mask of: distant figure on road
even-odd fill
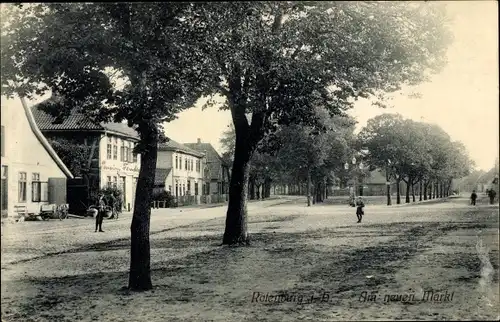
[[[102,194],[99,194],[98,205],[98,213],[96,217],[96,226],[95,231],[96,233],[99,229],[99,232],[104,232],[102,229],[102,223],[105,215],[106,209],[106,203],[104,199],[104,194],[100,193]]]
[[[358,197],[355,204],[356,204],[356,214],[358,219],[357,223],[361,223],[362,217],[364,214],[364,210],[362,209],[366,206],[365,205],[361,197]]]
[[[476,193],[474,189],[473,191],[470,198],[471,200],[471,205],[476,205],[477,194]]]
[[[492,189],[489,189],[488,192],[488,196],[490,200],[490,204],[493,204],[495,199],[496,193],[496,191]]]

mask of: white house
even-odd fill
[[[157,165],[155,180],[155,192],[163,190],[168,191],[174,196],[180,197],[185,196],[201,196],[203,193],[203,187],[205,168],[204,154],[190,148],[170,139],[167,143],[160,144],[158,148]],[[197,203],[199,203],[199,197],[195,197]]]
[[[1,173],[2,177],[1,192],[1,206],[2,216],[15,216],[21,212],[38,213],[42,204],[61,204],[66,203],[66,179],[74,177],[60,159],[37,127],[30,109],[18,97],[11,99],[2,96],[1,101]]]

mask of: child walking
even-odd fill
[[[357,223],[361,223],[362,217],[364,214],[364,209],[363,209],[365,206],[363,201],[361,197],[358,197],[356,203],[356,214],[358,219]]]

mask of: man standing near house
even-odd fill
[[[98,213],[96,217],[96,224],[95,231],[96,233],[99,229],[99,232],[104,232],[102,229],[102,223],[105,215],[106,209],[107,211],[106,203],[104,199],[104,194],[102,193],[99,194],[98,205]]]

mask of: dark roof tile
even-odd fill
[[[72,112],[68,117],[63,120],[59,121],[54,117],[40,109],[40,104],[38,104],[31,107],[32,113],[39,129],[42,131],[61,131],[59,130],[70,131],[95,130],[100,131],[112,131],[133,138],[139,139],[138,133],[134,129],[123,123],[112,123],[114,122],[106,123],[102,122],[98,124],[94,123],[82,114],[77,111]],[[41,104],[46,102],[48,101],[43,101]]]
[[[171,139],[165,143],[163,143],[159,144],[159,150],[166,151],[178,151],[193,155],[198,157],[202,157],[204,154],[200,151],[191,148],[187,146],[177,142]]]

